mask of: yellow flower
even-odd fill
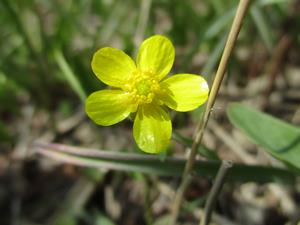
[[[148,153],[158,153],[164,150],[168,147],[170,141],[172,130],[172,126],[169,114],[165,106],[177,111],[183,112],[193,110],[202,104],[207,100],[209,89],[205,80],[200,75],[186,74],[178,74],[165,78],[170,71],[174,61],[175,51],[171,41],[165,37],[160,35],[155,35],[145,40],[140,47],[137,57],[136,63],[126,54],[122,51],[114,48],[109,47],[101,48],[94,54],[91,65],[93,71],[102,82],[115,88],[104,90],[96,91],[89,96],[86,101],[86,113],[97,125],[107,126],[115,124],[123,120],[132,113],[136,112],[133,128],[133,135],[138,146],[144,151]]]

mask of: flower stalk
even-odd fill
[[[171,223],[169,224],[175,225],[183,198],[184,192],[188,186],[190,182],[190,176],[192,171],[196,156],[198,147],[199,147],[202,141],[204,133],[206,127],[219,90],[226,71],[229,59],[235,44],[245,16],[250,0],[240,0],[233,23],[230,30],[223,52],[212,86],[208,99],[206,107],[200,122],[197,127],[195,132],[194,141],[186,163],[184,173],[183,171],[182,180],[176,193],[175,200],[173,206],[172,212]]]

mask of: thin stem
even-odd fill
[[[215,206],[216,201],[222,188],[226,178],[230,169],[233,165],[232,162],[224,160],[222,163],[220,168],[218,172],[214,183],[207,200],[203,217],[200,222],[199,225],[208,225],[210,221],[213,210]]]
[[[186,180],[191,172],[195,161],[197,150],[202,141],[204,133],[206,127],[214,104],[222,81],[224,77],[230,56],[237,39],[247,9],[249,5],[250,0],[240,0],[234,20],[221,58],[212,86],[209,96],[205,111],[196,129],[194,140],[189,156],[185,165],[185,169],[182,176],[182,180],[180,186],[178,190],[185,190],[189,184]],[[171,223],[173,225],[175,225],[178,215],[183,196],[184,191],[177,191],[173,207]]]
[[[177,206],[173,208],[172,215],[170,223],[171,225],[175,225],[179,212],[180,207],[183,199],[184,193],[186,189],[189,185],[192,179],[192,175],[191,174],[187,174],[187,176],[183,177],[186,179],[182,179],[181,183],[179,187],[176,192],[175,196],[174,205],[172,206]],[[176,217],[173,216],[176,215]]]
[[[144,218],[146,222],[147,225],[149,225],[153,224],[152,206],[151,199],[151,190],[153,189],[153,185],[148,175],[142,174],[143,181],[144,187],[144,193],[143,191],[144,197]]]

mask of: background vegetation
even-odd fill
[[[181,173],[182,163],[120,159],[113,158],[121,152],[142,154],[134,143],[132,135],[132,122],[126,121],[111,127],[98,127],[91,122],[84,113],[84,101],[87,95],[104,87],[91,71],[90,64],[92,55],[99,47],[110,46],[122,49],[130,55],[134,55],[141,41],[152,34],[164,34],[172,40],[176,49],[175,65],[171,73],[186,72],[203,75],[211,84],[238,4],[237,0],[207,0],[203,1],[189,0],[102,0],[52,1],[38,0],[1,0],[0,5],[0,179],[0,224],[24,225],[53,224],[125,224],[166,224],[178,182],[173,176]],[[215,224],[271,225],[297,224],[300,210],[298,206],[300,187],[296,177],[300,160],[299,128],[300,120],[300,13],[300,4],[298,0],[252,0],[224,81],[204,137],[203,145],[199,151],[201,157],[216,164],[197,164],[199,176],[195,178],[186,193],[184,206],[179,219],[180,224],[198,224],[199,216],[212,183],[220,159],[233,160],[237,165],[229,176],[229,180],[219,198],[213,220]],[[35,153],[32,143],[37,141],[45,143],[56,142],[74,146],[101,149],[113,153],[109,162],[124,166],[121,171],[83,169],[71,164],[63,164]],[[190,146],[194,130],[202,112],[202,107],[192,113],[172,113],[174,133],[168,156],[181,157],[186,155],[186,147]],[[275,122],[256,111],[253,107],[281,119]],[[243,102],[250,107],[235,105],[228,106],[233,102]],[[259,165],[268,167],[250,167],[245,165]],[[281,144],[287,151],[278,148]],[[161,161],[167,156],[160,155]]]

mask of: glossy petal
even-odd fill
[[[87,114],[95,123],[99,125],[106,126],[112,125],[119,122],[123,120],[134,110],[134,106],[132,106],[128,94],[120,90],[102,90],[93,93],[87,98],[85,108]]]
[[[137,58],[137,66],[140,70],[145,71],[152,71],[153,74],[158,76],[159,80],[166,76],[170,71],[174,61],[175,53],[174,47],[169,39],[163,36],[159,35],[155,35],[145,40],[142,44],[139,50]]]
[[[171,136],[172,128],[170,117],[168,112],[159,106],[155,104],[150,104],[148,105],[140,106],[136,115],[133,129],[134,137],[138,146],[145,152],[150,153],[159,153],[167,148],[169,144]]]
[[[160,83],[161,88],[166,91],[160,97],[165,104],[172,109],[183,112],[192,110],[198,107],[204,103],[208,97],[209,89],[207,83],[201,76],[190,74],[177,74],[168,78]]]
[[[136,67],[134,61],[126,54],[122,51],[114,48],[109,47],[105,47],[100,49],[94,54],[91,65],[93,71],[100,80],[104,83],[111,86],[116,87],[122,87],[125,81],[131,78],[134,71],[136,71]]]

